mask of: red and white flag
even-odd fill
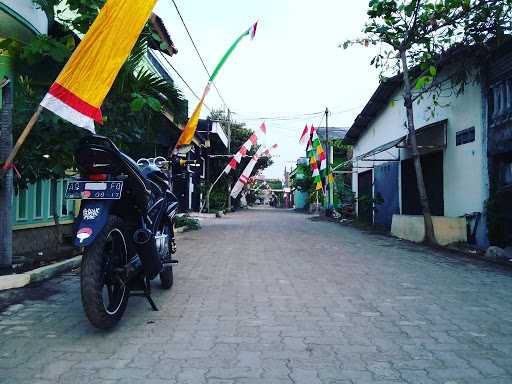
[[[309,130],[307,125],[306,125],[303,131],[299,141],[300,144],[304,144],[306,141],[308,137]]]
[[[274,149],[278,146],[275,144],[269,149],[265,147],[260,147],[256,153],[252,158],[244,170],[242,174],[237,182],[233,188],[230,194],[231,197],[236,198],[250,179],[250,176],[257,162],[261,156],[269,156],[272,149]]]
[[[231,170],[236,169],[242,158],[244,156],[250,151],[252,147],[256,145],[258,141],[262,136],[266,134],[266,126],[263,122],[260,127],[258,132],[252,134],[250,138],[246,141],[234,156],[229,162],[224,170],[224,173],[229,174]]]

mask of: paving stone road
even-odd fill
[[[436,251],[331,223],[312,221],[306,216],[288,211],[261,209],[241,212],[205,223],[200,231],[184,233],[178,240],[180,262],[175,272],[175,284],[171,291],[154,290],[160,312],[151,312],[143,299],[132,298],[119,328],[107,333],[98,331],[88,324],[81,307],[78,275],[70,273],[40,285],[18,291],[27,299],[4,308],[0,316],[0,383],[59,383],[116,384],[146,383],[233,384],[276,383],[316,384],[381,383],[512,384],[512,273],[490,264]],[[15,300],[2,293],[0,300]]]

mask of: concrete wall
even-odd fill
[[[467,242],[466,220],[463,218],[453,218],[433,216],[433,222],[436,239],[440,245],[446,245],[459,242]],[[425,229],[423,216],[403,215],[394,215],[393,218],[391,230],[392,235],[399,238],[415,242],[423,242],[425,235]]]
[[[72,224],[64,224],[59,227],[60,235],[57,231],[57,226],[51,226],[13,231],[13,254],[16,256],[23,256],[29,259],[38,259],[38,252],[45,252],[50,251],[54,252],[62,246],[64,236],[72,236],[74,225]]]
[[[308,197],[308,194],[305,192],[303,192],[296,190],[294,192],[294,201],[295,209],[300,210],[304,210],[305,208]]]
[[[416,129],[447,119],[447,145],[443,153],[444,193],[444,211],[446,217],[457,217],[468,213],[484,211],[485,201],[488,197],[488,179],[486,149],[486,133],[483,116],[484,114],[481,86],[477,81],[466,86],[465,92],[457,97],[451,89],[444,92],[441,102],[442,106],[438,106],[433,117],[430,108],[432,99],[426,94],[420,104],[414,103]],[[355,158],[381,145],[406,135],[406,112],[403,103],[402,88],[395,93],[387,106],[373,122],[368,129],[360,138],[353,149]],[[475,141],[467,144],[455,146],[456,132],[471,127],[475,127]],[[487,243],[485,225],[485,220],[481,220],[477,238],[478,243],[484,247]],[[398,149],[394,148],[380,155],[375,158],[387,158],[400,155]],[[357,174],[354,174],[352,180],[353,190],[357,192]],[[373,164],[368,162],[357,162],[356,166],[367,166]],[[360,173],[366,170],[360,169]]]

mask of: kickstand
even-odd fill
[[[145,280],[144,295],[147,299],[153,311],[158,311],[158,308],[155,303],[151,296],[151,287],[149,278],[146,278]]]

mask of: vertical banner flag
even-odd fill
[[[311,140],[311,138],[308,143],[308,155],[312,173],[313,181],[315,185],[315,190],[319,190],[323,189],[320,173],[319,171],[315,153],[315,149]]]
[[[215,68],[209,79],[201,98],[178,140],[176,146],[180,146],[190,144],[195,133],[198,124],[199,118],[204,101],[205,98],[208,93],[210,88],[218,73],[229,57],[244,37],[249,36],[253,39],[256,33],[258,23],[257,22],[239,36],[226,52]]]
[[[120,69],[125,62],[150,15],[157,0],[108,0],[102,8],[95,20],[42,101],[40,105],[76,125],[95,133],[94,122],[102,124],[102,114],[100,108]]]
[[[306,125],[303,131],[299,141],[300,144],[304,144],[306,142],[308,135],[309,129],[307,125]]]
[[[236,169],[242,158],[244,156],[250,151],[253,146],[257,144],[258,140],[261,139],[261,135],[266,135],[266,127],[265,123],[262,123],[258,131],[252,134],[250,138],[244,143],[235,155],[230,161],[224,170],[225,174],[229,174],[231,170]]]
[[[312,125],[311,129],[312,141],[312,145],[315,150],[317,155],[320,162],[320,171],[322,171],[326,169],[327,162],[325,161],[327,160],[325,151],[323,149],[319,138],[315,128]]]
[[[231,197],[236,198],[243,188],[248,182],[252,172],[257,162],[261,156],[269,156],[271,150],[276,148],[278,144],[274,144],[270,149],[266,149],[265,147],[261,147],[257,152],[252,158],[244,170],[242,174],[237,182],[233,188],[230,194]]]

